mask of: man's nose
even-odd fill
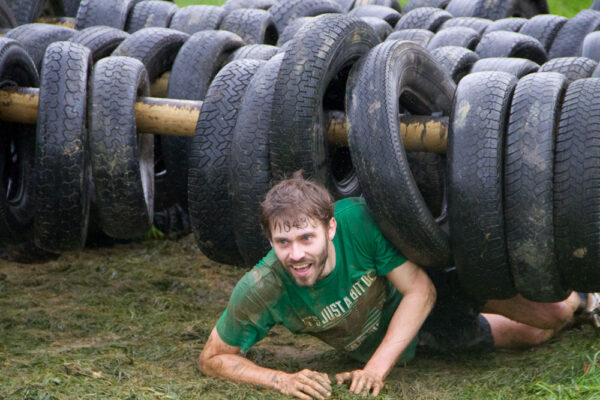
[[[305,253],[302,245],[299,244],[294,242],[291,247],[290,258],[291,260],[296,261],[300,260],[304,257]]]

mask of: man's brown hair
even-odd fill
[[[334,202],[332,197],[325,187],[313,181],[303,178],[302,171],[296,171],[292,177],[281,181],[270,189],[261,205],[260,224],[265,235],[270,241],[271,237],[271,223],[277,221],[289,229],[293,227],[300,228],[306,225],[306,217],[321,222],[326,228],[334,213]]]

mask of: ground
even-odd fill
[[[65,253],[56,260],[37,264],[22,264],[0,260],[0,399],[289,399],[278,393],[260,388],[224,382],[204,376],[196,369],[195,362],[214,324],[225,306],[231,290],[245,270],[212,262],[200,253],[191,235],[178,240],[152,240]],[[412,364],[396,366],[386,383],[380,399],[445,399],[600,398],[600,375],[594,361],[600,348],[597,335],[589,326],[566,331],[547,345],[530,351],[496,353],[491,355],[464,355],[446,358],[420,354]],[[308,336],[294,337],[284,329],[276,329],[262,342],[248,352],[248,357],[263,365],[292,372],[305,367],[333,374],[361,366]],[[335,399],[355,399],[344,387],[336,387],[333,394]]]

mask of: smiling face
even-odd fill
[[[332,242],[336,228],[336,222],[334,218],[330,219],[327,227],[313,219],[304,216],[297,219],[296,223],[292,224],[276,220],[271,225],[271,243],[277,257],[287,271],[299,286],[311,286],[331,273],[335,266],[335,250]]]

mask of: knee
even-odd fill
[[[534,325],[538,328],[556,331],[561,329],[572,321],[574,310],[567,302],[560,302],[556,303],[545,303],[541,311],[538,316],[538,323]]]
[[[553,336],[554,332],[553,330],[547,329],[529,328],[531,329],[524,329],[520,331],[515,339],[516,347],[530,347],[538,345],[543,343],[548,340]]]

